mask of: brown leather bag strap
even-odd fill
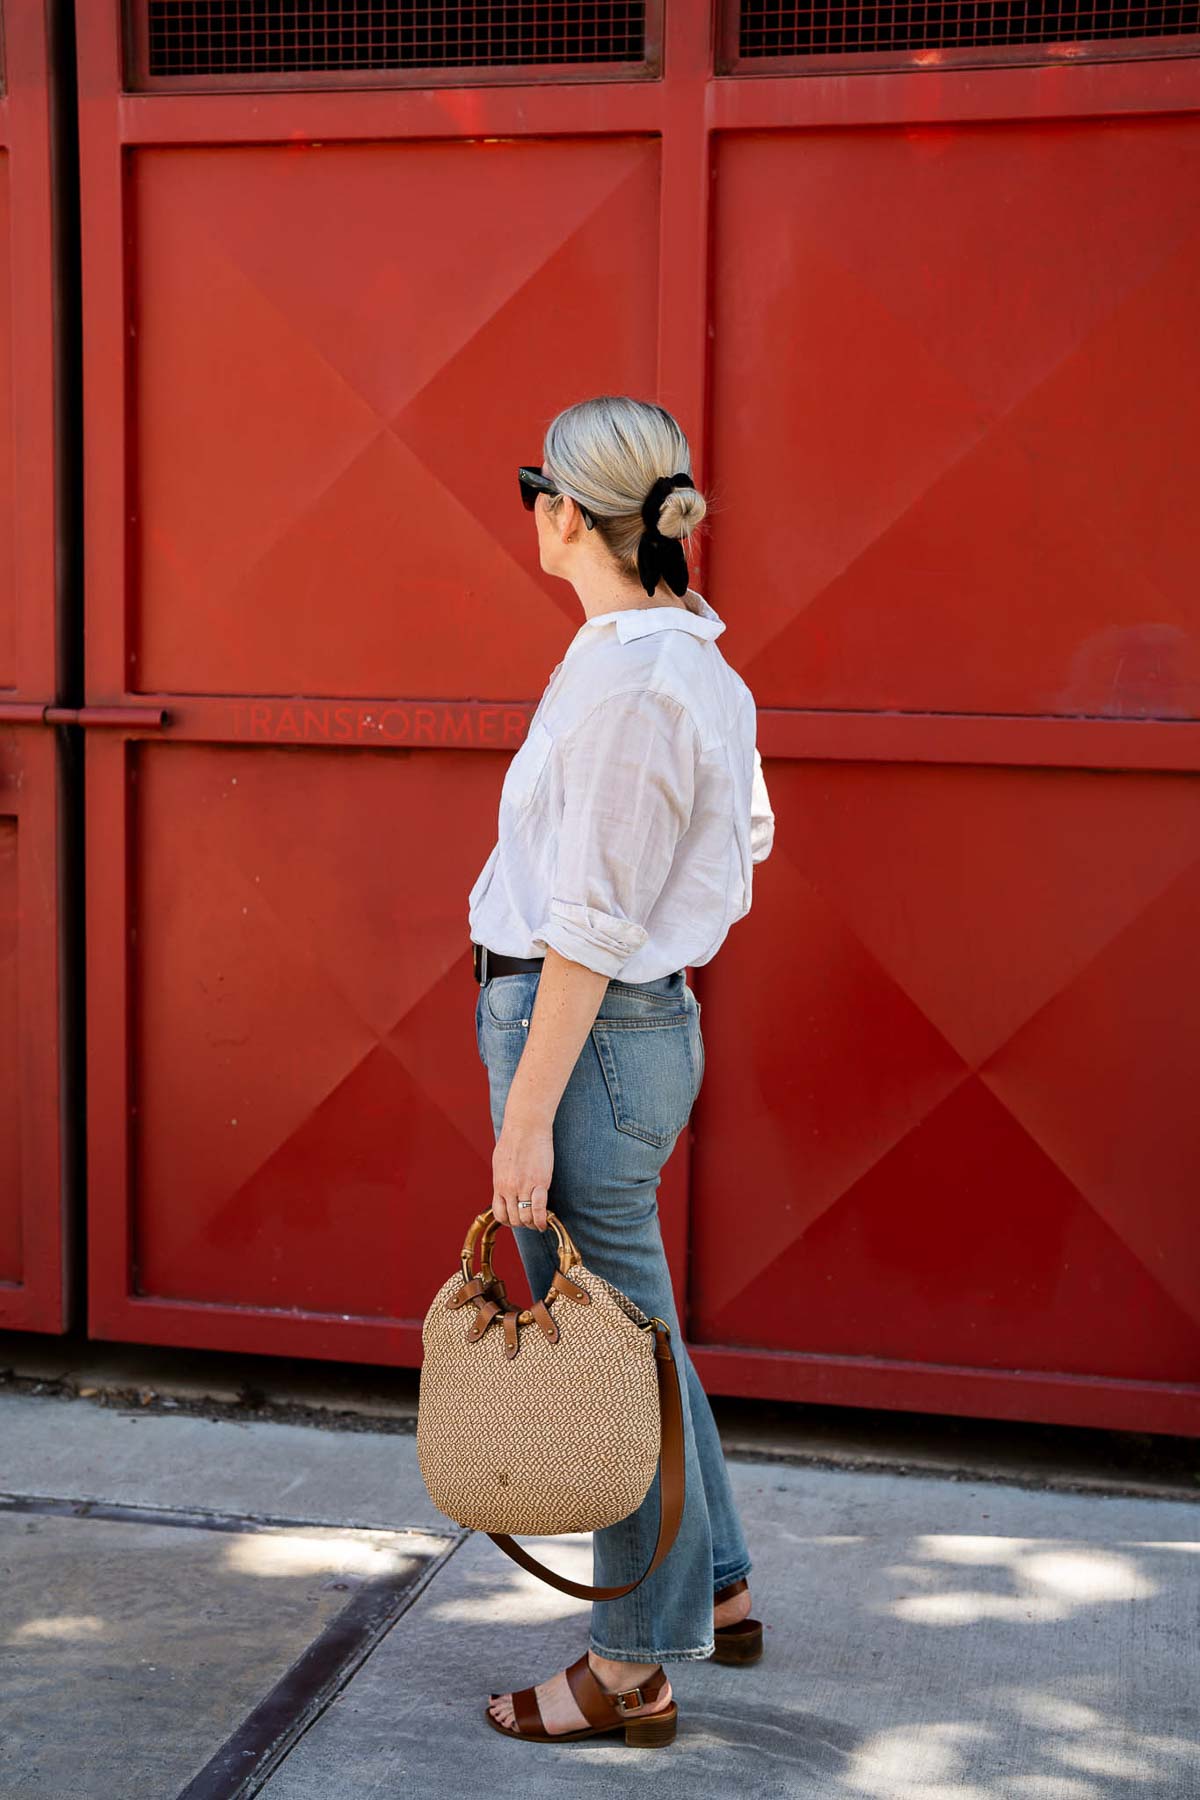
[[[675,1541],[683,1511],[685,1492],[684,1440],[678,1365],[671,1352],[669,1328],[655,1320],[655,1353],[660,1409],[661,1437],[659,1465],[660,1481],[660,1509],[657,1541],[649,1565],[635,1581],[622,1585],[605,1587],[591,1586],[570,1580],[537,1561],[510,1535],[490,1532],[486,1534],[514,1561],[556,1589],[585,1600],[607,1600],[623,1596],[639,1586],[663,1560]]]

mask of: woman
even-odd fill
[[[587,1265],[670,1326],[684,1403],[686,1503],[677,1539],[663,1563],[626,1597],[593,1603],[589,1647],[573,1666],[517,1693],[492,1694],[486,1717],[496,1729],[542,1741],[622,1728],[628,1720],[663,1713],[659,1741],[670,1741],[676,1710],[664,1664],[713,1656],[717,1630],[723,1659],[751,1660],[762,1644],[745,1577],[752,1568],[709,1404],[682,1341],[656,1211],[660,1171],[689,1115],[705,1069],[699,1007],[683,970],[708,962],[751,903],[751,865],[770,853],[774,823],[756,745],[755,700],[715,644],[725,624],[688,582],[683,541],[704,518],[705,501],[691,484],[689,446],[678,424],[661,406],[607,395],[566,408],[547,429],[542,468],[520,470],[522,498],[536,518],[541,569],[572,584],[586,615],[549,682],[502,786],[498,840],[468,897],[479,989],[475,1015],[479,1053],[488,1070],[494,1132],[492,1213],[513,1228],[533,1296],[546,1292],[556,1264],[546,1207],[560,1216]],[[658,1473],[636,1513],[593,1535],[593,1584],[632,1582],[650,1560],[658,1519]]]

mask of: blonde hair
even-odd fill
[[[691,473],[690,451],[685,435],[673,416],[659,405],[623,396],[604,395],[569,406],[552,419],[544,438],[544,462],[549,475],[561,492],[570,495],[596,519],[595,529],[624,574],[638,575],[637,548],[645,528],[641,509],[656,479],[678,473]],[[658,527],[663,536],[687,541],[706,515],[706,500],[695,487],[679,487],[667,494],[659,510]],[[557,510],[559,497],[551,497],[547,504]]]

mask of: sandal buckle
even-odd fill
[[[622,1714],[634,1707],[642,1706],[647,1703],[640,1686],[612,1695],[614,1702]],[[636,1696],[635,1700],[629,1697]]]

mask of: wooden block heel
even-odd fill
[[[748,1664],[761,1659],[763,1652],[762,1624],[757,1620],[747,1619],[727,1627],[714,1629],[714,1649],[711,1660],[728,1664]]]
[[[673,1701],[671,1706],[656,1715],[650,1715],[628,1721],[625,1727],[625,1742],[627,1746],[640,1748],[665,1746],[675,1740],[678,1714],[677,1707]]]
[[[760,1660],[763,1654],[763,1630],[761,1622],[751,1617],[726,1626],[714,1628],[714,1649],[711,1660],[726,1664],[748,1664]],[[744,1577],[717,1591],[714,1597],[714,1606],[747,1589],[748,1584]]]

